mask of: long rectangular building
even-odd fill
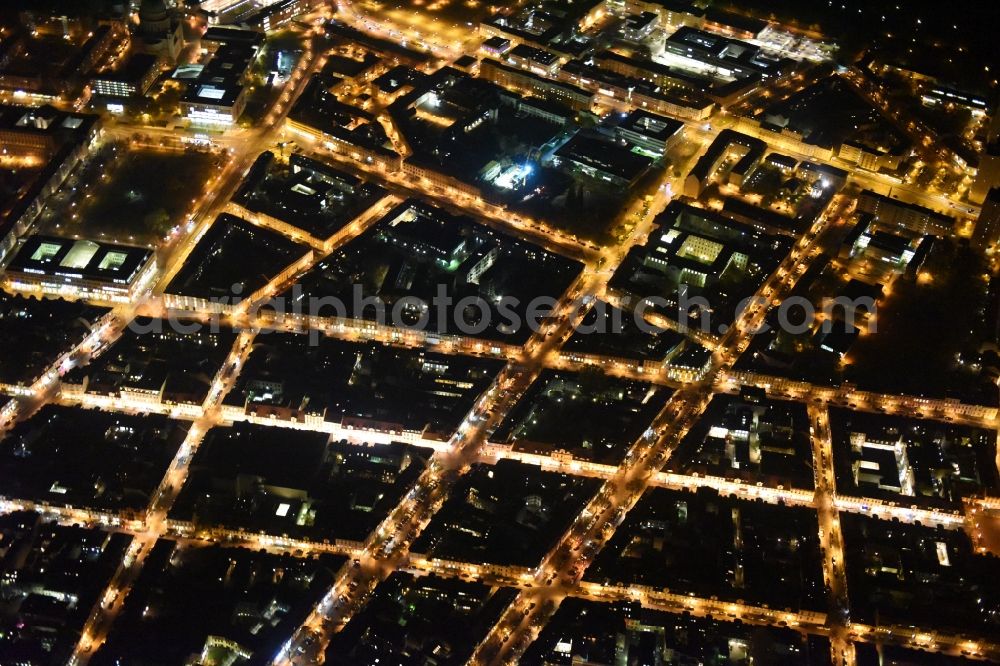
[[[201,38],[202,47],[211,53],[211,59],[206,63],[198,76],[190,85],[182,99],[180,105],[186,117],[196,124],[219,125],[231,125],[237,121],[245,108],[247,91],[244,79],[261,50],[265,37],[261,32],[231,28],[212,27]]]
[[[46,165],[16,200],[0,205],[0,264],[15,246],[18,236],[26,233],[52,194],[60,187],[70,173],[87,154],[91,145],[100,133],[101,121],[98,115],[68,113],[49,106],[34,108],[11,106],[0,106],[0,143],[8,155],[27,156],[43,159]]]
[[[707,186],[713,174],[733,148],[744,153],[731,171],[731,178],[737,186],[742,184],[742,180],[762,159],[767,149],[767,143],[759,139],[728,129],[721,132],[691,170],[685,182],[685,195],[695,198],[699,197]]]
[[[656,115],[642,110],[634,110],[616,127],[616,136],[625,142],[661,156],[679,141],[685,126],[682,122],[674,119]]]
[[[545,78],[524,70],[514,68],[492,59],[483,59],[480,69],[480,77],[504,87],[512,87],[533,96],[559,102],[575,110],[589,110],[593,101],[593,93],[574,85]]]
[[[48,105],[36,108],[17,106],[0,106],[0,142],[6,155],[51,157],[65,143],[89,143],[100,129],[100,116],[65,112]]]
[[[954,219],[915,204],[906,203],[874,192],[870,190],[864,190],[858,198],[858,210],[870,214],[881,224],[906,229],[921,235],[947,236],[951,233],[954,225]]]
[[[725,37],[691,27],[681,27],[664,42],[664,51],[681,60],[689,61],[697,66],[707,66],[715,68],[721,75],[736,78],[743,78],[758,75],[766,79],[776,78],[789,71],[793,63],[786,59],[775,59],[767,56],[761,48],[750,43]]]
[[[581,131],[574,135],[572,139],[559,148],[553,156],[553,164],[567,163],[593,177],[624,187],[632,186],[649,168],[653,162],[652,158],[638,154],[616,143],[604,139],[596,135]]]
[[[7,286],[16,291],[37,292],[57,296],[75,298],[88,298],[119,303],[130,302],[152,283],[156,270],[155,252],[146,248],[111,244],[87,240],[80,240],[51,236],[36,235],[26,239],[6,269]]]
[[[754,74],[728,81],[717,81],[710,77],[697,76],[686,70],[657,62],[652,60],[625,56],[612,51],[603,51],[593,56],[594,63],[602,69],[625,76],[644,80],[667,91],[696,98],[705,97],[719,104],[728,105],[738,101],[756,90],[762,79],[761,75]]]
[[[691,120],[706,120],[716,105],[704,95],[681,90],[669,89],[643,80],[621,75],[586,63],[580,60],[574,60],[563,66],[559,73],[559,79],[593,92],[595,101],[605,106],[637,108],[663,115],[668,115]]]

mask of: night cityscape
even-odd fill
[[[0,666],[508,666],[958,666],[1000,662],[1000,6],[977,0],[511,0],[6,0],[0,4]]]

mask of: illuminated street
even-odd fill
[[[0,532],[11,604],[0,616],[0,663],[145,663],[168,634],[191,663],[347,664],[354,663],[670,663],[686,649],[699,664],[724,658],[707,636],[717,632],[732,663],[766,663],[778,642],[794,662],[866,666],[888,649],[1000,662],[995,556],[1000,554],[1000,476],[996,256],[1000,243],[1000,123],[983,96],[861,48],[829,22],[769,13],[639,1],[494,5],[481,0],[143,2],[99,16],[6,16],[1,27],[2,185],[11,196],[0,227],[0,337],[13,361],[0,362]],[[170,156],[199,164],[196,178],[164,170],[145,183],[124,156]],[[597,632],[580,619],[598,605],[627,619]],[[619,330],[584,331],[607,308],[632,320]],[[72,558],[65,590],[40,575]],[[431,313],[432,287],[460,305]],[[513,300],[517,324],[489,321]],[[784,306],[793,302],[807,311],[801,327]],[[913,18],[894,14],[880,23],[909,26]],[[117,229],[102,205],[133,225]],[[955,322],[929,321],[943,306]]]

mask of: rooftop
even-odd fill
[[[706,21],[742,31],[750,32],[756,35],[762,31],[768,26],[768,22],[766,21],[714,8],[708,8],[705,13],[705,17]]]
[[[254,657],[256,661],[266,660],[278,652],[285,641],[333,583],[334,573],[346,562],[344,557],[322,554],[317,559],[297,558],[234,547],[206,547],[196,543],[159,539],[150,550],[128,596],[122,601],[119,616],[108,634],[106,642],[95,651],[94,662],[100,664],[183,663],[193,656],[205,662],[238,664]]]
[[[537,466],[502,459],[494,465],[475,464],[469,472],[461,477],[441,508],[414,544],[413,550],[439,558],[535,567],[568,527],[576,514],[601,486],[598,479],[540,470]]]
[[[248,297],[288,266],[305,254],[306,248],[270,230],[255,226],[230,214],[221,214],[190,253],[184,265],[166,288],[167,293],[206,298],[216,297],[240,300]],[[247,266],[254,266],[254,271],[250,273],[243,269]]]
[[[512,49],[507,55],[509,57],[517,57],[536,62],[542,65],[548,66],[554,63],[558,60],[558,56],[547,51],[533,47],[527,44],[522,43]]]
[[[30,385],[44,373],[66,349],[84,339],[93,325],[110,310],[84,304],[52,299],[39,300],[0,292],[0,347],[7,352],[0,355],[0,382]]]
[[[30,237],[22,246],[7,269],[27,273],[60,277],[101,281],[119,284],[130,284],[153,258],[154,252],[146,248],[112,244],[88,240],[80,240],[51,236],[34,235]]]
[[[257,47],[262,46],[266,38],[265,34],[260,31],[243,29],[225,26],[211,26],[200,38],[202,42],[213,42],[221,44],[234,44]]]
[[[767,149],[767,142],[730,129],[726,129],[721,131],[702,157],[697,162],[689,175],[703,181],[709,177],[724,154],[734,146],[744,148],[747,152],[741,159],[749,162],[761,159]]]
[[[30,418],[18,424],[4,436],[0,454],[0,480],[7,496],[73,506],[112,510],[145,510],[184,437],[188,424],[157,415],[130,415],[47,405]]]
[[[581,131],[556,151],[555,156],[582,164],[599,172],[603,172],[625,181],[632,182],[644,173],[652,163],[652,159],[634,152],[615,143]]]
[[[56,143],[79,142],[90,135],[91,130],[101,121],[98,115],[72,113],[62,111],[48,105],[40,107],[29,107],[0,105],[0,132],[46,135],[54,138]]]
[[[684,128],[684,123],[675,119],[657,115],[637,109],[630,112],[619,126],[620,129],[632,131],[657,140],[666,141]]]
[[[401,443],[383,444],[333,441],[324,433],[298,431],[269,425],[237,423],[231,427],[215,429],[208,434],[193,458],[191,474],[170,514],[177,519],[216,523],[240,529],[290,534],[316,541],[342,539],[361,541],[382,521],[412,487],[425,467],[430,451]]]
[[[135,53],[130,56],[122,66],[111,71],[102,72],[94,76],[95,80],[122,82],[129,83],[138,83],[158,64],[159,58],[155,55],[143,53]]]
[[[859,196],[860,199],[870,199],[879,204],[909,211],[950,225],[954,222],[950,217],[914,203],[908,203],[892,197],[886,196],[870,190],[863,190]]]

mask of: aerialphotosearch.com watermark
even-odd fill
[[[185,310],[171,310],[164,319],[133,320],[129,328],[136,333],[161,333],[168,329],[178,334],[194,334],[207,325],[218,333],[228,315],[236,311],[263,333],[279,330],[309,333],[310,344],[317,345],[323,334],[322,327],[337,322],[361,321],[379,326],[438,335],[480,336],[490,329],[509,337],[525,330],[538,334],[552,319],[561,300],[546,295],[524,300],[511,296],[488,298],[478,295],[454,296],[449,285],[437,285],[435,295],[428,300],[410,294],[391,299],[366,294],[363,284],[352,285],[350,298],[305,295],[300,285],[294,285],[287,294],[245,304],[240,285],[234,285],[230,295],[210,298],[208,320]],[[589,295],[572,299],[564,310],[566,318],[587,308],[592,310],[576,322],[572,331],[582,334],[620,334],[634,327],[643,333],[657,335],[665,328],[650,321],[650,314],[673,321],[667,328],[710,335],[725,335],[731,325],[712,321],[718,311],[708,299],[700,295],[688,296],[683,293],[672,297],[653,296],[638,299],[627,313]],[[760,335],[776,329],[791,335],[803,335],[819,324],[818,330],[825,333],[858,329],[876,330],[877,308],[874,298],[825,298],[819,308],[806,297],[791,296],[776,303],[754,295],[742,300],[733,308],[724,308],[718,318],[732,321],[750,309],[756,314],[762,309],[772,310],[750,334]]]

